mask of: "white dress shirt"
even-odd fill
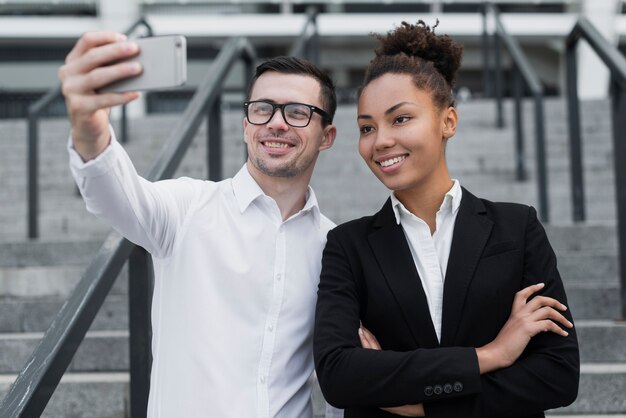
[[[94,160],[85,163],[70,145],[70,167],[89,211],[104,219],[129,240],[143,247],[153,255],[155,286],[152,306],[153,358],[148,416],[164,418],[184,417],[205,418],[245,417],[312,418],[311,390],[313,381],[312,336],[316,295],[321,265],[321,256],[327,233],[335,225],[320,213],[314,191],[309,187],[306,204],[302,210],[283,222],[276,201],[264,194],[245,166],[231,179],[215,182],[183,178],[152,183],[140,177],[121,145],[113,138],[110,146]]]
[[[431,317],[438,340],[441,341],[441,330],[444,282],[451,246],[455,222],[462,196],[462,190],[458,180],[454,180],[452,188],[447,192],[436,216],[436,231],[431,235],[430,229],[427,223],[407,210],[392,192],[392,205],[397,223],[401,225],[406,237],[426,296]]]

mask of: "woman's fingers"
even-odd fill
[[[521,309],[526,305],[528,300],[531,296],[545,287],[545,283],[539,283],[532,285],[528,286],[517,292],[514,298],[512,312],[516,312],[517,310]]]
[[[358,331],[359,337],[361,342],[362,348],[369,349],[377,350],[381,350],[381,347],[376,338],[371,332],[361,325]]]
[[[545,306],[535,311],[531,316],[533,320],[537,322],[545,320],[551,320],[556,324],[558,323],[568,328],[572,328],[573,324],[564,316],[559,312],[551,307]]]

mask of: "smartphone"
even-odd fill
[[[142,65],[143,70],[141,74],[114,82],[100,89],[99,92],[121,92],[134,91],[157,90],[179,87],[187,81],[186,38],[181,35],[168,35],[133,39],[132,41],[138,44],[140,51],[138,55],[121,61],[136,61]]]

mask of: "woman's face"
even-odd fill
[[[362,92],[358,102],[359,152],[372,171],[385,186],[394,191],[427,190],[423,188],[449,179],[444,153],[446,140],[456,132],[457,113],[453,107],[437,109],[429,92],[416,87],[410,75],[388,73],[370,82]]]

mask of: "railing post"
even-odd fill
[[[320,61],[319,52],[319,34],[317,24],[317,15],[314,9],[311,16],[311,23],[313,27],[313,34],[308,45],[308,57],[315,65],[319,65]]]
[[[121,110],[121,135],[120,142],[123,143],[127,143],[128,139],[128,135],[127,114],[127,105],[122,105]]]
[[[516,145],[515,150],[516,172],[516,181],[525,181],[527,178],[527,174],[525,166],[525,156],[524,143],[523,122],[522,101],[523,91],[523,81],[519,69],[515,66],[513,69],[513,88],[514,92],[515,108],[514,112],[515,116],[515,137]]]
[[[207,129],[207,151],[208,173],[208,179],[214,181],[218,181],[222,179],[223,172],[222,161],[222,134],[221,111],[221,95],[217,95],[214,101],[209,106],[209,111],[207,121],[208,124]]]
[[[151,257],[143,248],[135,246],[129,258],[128,267],[129,328],[130,380],[130,418],[145,418],[147,414],[148,398],[150,386],[150,376],[152,360],[151,349],[151,303],[154,277]]]
[[[488,10],[489,6],[488,3],[484,3],[481,10],[483,26],[481,47],[483,66],[482,65],[484,96],[486,98],[493,96],[492,87],[490,74],[491,70],[490,65],[490,39],[488,31]]]
[[[616,191],[616,201],[618,236],[619,271],[620,279],[621,307],[621,319],[626,319],[626,166],[622,160],[626,153],[626,142],[623,136],[626,131],[626,118],[623,117],[626,113],[626,86],[614,83],[612,106],[613,136],[613,149]]]
[[[568,111],[568,115],[570,150],[570,165],[571,187],[573,211],[573,221],[585,221],[584,192],[581,143],[579,105],[577,86],[576,42],[571,42],[566,47],[566,72]]]
[[[495,86],[496,108],[496,125],[499,129],[504,127],[503,109],[503,89],[501,57],[501,42],[499,34],[498,35],[497,30],[494,34],[495,74]]]
[[[539,218],[544,222],[550,222],[548,191],[548,184],[547,161],[545,139],[545,122],[543,104],[543,96],[538,93],[534,93],[535,125],[536,135],[535,133],[536,142],[535,147],[536,153],[537,175],[539,202]]]
[[[28,164],[28,207],[27,211],[28,223],[28,238],[34,239],[39,237],[38,218],[39,205],[38,202],[38,152],[38,114],[29,112],[28,119],[28,148],[27,152]]]
[[[246,87],[253,77],[254,73],[254,64],[252,58],[246,55],[243,56],[244,64],[244,76],[245,78],[243,84],[245,92]],[[247,162],[248,158],[248,151],[247,144],[244,143],[244,162]]]

